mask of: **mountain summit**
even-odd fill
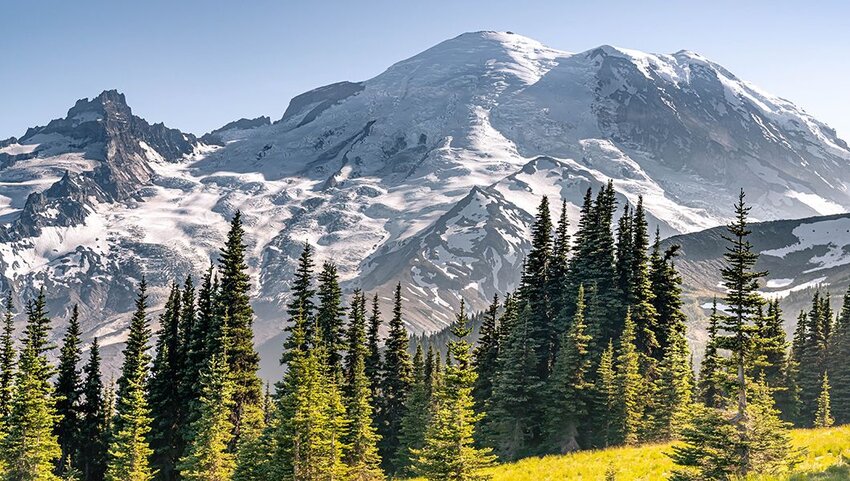
[[[757,220],[832,214],[850,209],[850,150],[834,131],[788,101],[767,93],[696,53],[651,54],[604,45],[577,54],[554,50],[519,34],[475,31],[447,40],[363,82],[339,82],[301,94],[275,116],[236,120],[200,138],[136,117],[116,90],[77,103],[64,118],[27,131],[23,137],[0,142],[0,270],[3,286],[26,298],[42,283],[52,286],[54,307],[82,298],[88,309],[88,335],[100,335],[106,345],[121,342],[131,300],[126,289],[156,264],[163,278],[149,277],[155,302],[175,277],[204,270],[215,257],[229,218],[239,209],[244,215],[257,299],[257,342],[276,349],[282,321],[280,315],[295,261],[305,240],[317,246],[320,258],[336,261],[349,289],[356,286],[388,296],[392,285],[403,280],[411,331],[433,330],[448,323],[461,295],[477,310],[494,295],[515,288],[534,211],[541,195],[565,199],[573,221],[585,191],[612,180],[621,205],[642,196],[651,221],[666,235],[696,231],[725,223],[739,188],[746,189]]]

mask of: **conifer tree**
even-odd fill
[[[152,464],[157,473],[157,478],[164,481],[173,481],[177,479],[176,464],[183,452],[183,430],[185,419],[185,403],[180,397],[180,381],[185,369],[184,360],[182,356],[184,352],[180,330],[180,319],[182,312],[182,295],[179,286],[174,282],[163,312],[160,316],[160,329],[156,344],[156,355],[153,361],[149,386],[149,403],[153,419],[150,441],[153,451]]]
[[[14,389],[15,355],[13,313],[14,307],[10,290],[4,304],[4,312],[2,330],[0,334],[0,425],[2,425],[3,421],[11,412]]]
[[[365,328],[365,298],[361,291],[356,291],[351,306],[352,315],[348,330],[347,381],[347,395],[345,401],[347,418],[349,422],[347,435],[345,439],[347,447],[344,459],[347,467],[347,479],[354,481],[379,481],[385,478],[380,466],[380,459],[377,448],[379,438],[374,425],[374,416],[371,393],[371,384],[365,372],[365,360],[368,353]]]
[[[589,392],[592,385],[589,381],[592,360],[587,349],[592,337],[586,333],[585,317],[584,288],[580,286],[576,302],[576,311],[568,331],[563,334],[553,372],[548,381],[547,386],[549,399],[546,405],[547,415],[547,431],[555,449],[561,454],[580,449],[581,446],[579,440],[587,426],[582,426],[589,412]]]
[[[536,376],[536,357],[534,353],[534,342],[530,334],[530,309],[525,305],[521,312],[517,312],[518,307],[511,297],[507,297],[505,305],[505,311],[501,319],[502,324],[507,332],[503,347],[500,351],[497,371],[490,408],[492,413],[488,416],[488,445],[495,447],[498,454],[502,459],[511,460],[531,454],[535,435],[540,430],[539,417],[535,411],[538,407],[531,401],[536,399],[543,384]]]
[[[489,448],[478,448],[474,446],[473,433],[474,427],[481,415],[474,413],[472,391],[476,375],[472,362],[470,350],[471,346],[467,340],[470,331],[462,300],[459,313],[452,329],[453,339],[448,346],[450,363],[447,361],[443,384],[437,394],[437,402],[432,421],[427,429],[423,448],[412,452],[417,456],[416,465],[418,472],[430,481],[446,480],[467,481],[487,480],[491,477],[480,473],[481,469],[492,464],[495,459]]]
[[[831,414],[830,387],[829,380],[827,372],[824,372],[822,385],[820,395],[819,393],[817,404],[817,409],[815,413],[814,422],[815,427],[822,428],[831,427],[835,421]]]
[[[618,384],[614,367],[614,354],[613,341],[609,340],[607,348],[602,352],[597,369],[595,389],[594,417],[599,425],[597,429],[596,440],[597,445],[604,448],[610,446],[618,441],[619,428],[616,417],[619,406]]]
[[[146,283],[143,277],[140,285],[135,304],[136,309],[131,320],[128,337],[124,351],[124,358],[121,375],[118,380],[117,405],[114,425],[108,451],[108,463],[105,477],[106,481],[151,481],[156,474],[150,465],[150,458],[153,452],[148,441],[152,420],[145,389],[149,371],[150,357],[147,352],[151,334],[147,317],[147,304]]]
[[[722,237],[729,242],[724,255],[725,264],[721,271],[724,286],[727,290],[726,301],[729,313],[720,317],[719,328],[728,334],[718,337],[718,347],[729,350],[733,368],[736,372],[737,413],[734,421],[742,433],[746,430],[747,383],[745,376],[747,369],[747,360],[751,353],[752,339],[757,330],[755,320],[764,301],[758,291],[760,279],[768,273],[753,270],[758,258],[758,253],[754,252],[748,237],[751,232],[748,227],[748,214],[752,207],[745,205],[745,193],[741,190],[738,201],[735,205],[735,220],[727,226],[728,234]],[[747,457],[745,452],[742,457]]]
[[[685,335],[687,319],[683,311],[681,296],[682,288],[682,279],[675,267],[674,262],[679,253],[679,245],[672,245],[661,253],[660,238],[660,233],[657,228],[653,248],[653,252],[650,258],[650,279],[654,295],[653,302],[657,316],[657,325],[656,336],[661,354],[665,352],[671,340]]]
[[[756,320],[757,331],[755,333],[751,356],[752,360],[752,378],[759,378],[764,377],[766,383],[776,392],[784,388],[784,375],[787,362],[786,354],[788,347],[785,331],[782,325],[783,321],[778,298],[768,302],[768,308],[765,316],[759,316]]]
[[[625,320],[625,327],[620,339],[619,349],[616,360],[617,375],[616,373],[619,404],[616,414],[618,417],[620,438],[624,444],[635,444],[640,440],[640,436],[644,429],[644,391],[643,386],[644,380],[640,371],[640,354],[637,349],[636,340],[636,327],[627,308]]]
[[[425,361],[421,345],[417,345],[417,349],[413,359],[413,382],[406,400],[406,412],[401,424],[401,430],[399,438],[399,448],[395,462],[398,474],[407,476],[414,474],[412,470],[413,462],[411,453],[422,448],[424,444],[425,433],[431,417],[431,398],[425,370]]]
[[[485,406],[492,396],[493,382],[496,372],[499,353],[500,335],[498,323],[498,316],[499,302],[498,295],[494,295],[492,303],[484,314],[479,334],[478,344],[473,352],[475,369],[478,375],[473,393],[476,403],[476,412],[484,411]]]
[[[674,437],[683,423],[692,405],[694,388],[692,376],[693,372],[689,360],[690,356],[686,339],[682,333],[674,337],[670,337],[666,345],[664,356],[659,364],[658,377],[655,383],[654,395],[651,401],[653,408],[652,418],[654,426],[650,427],[654,436],[657,440],[668,440]]]
[[[54,423],[59,420],[55,408],[54,389],[49,379],[53,372],[47,361],[49,322],[44,306],[44,290],[40,289],[37,301],[29,303],[27,324],[24,331],[25,336],[18,362],[11,411],[5,420],[5,436],[0,442],[0,465],[4,465],[3,481],[58,481],[59,477],[54,474],[55,461],[62,455],[57,438],[53,431]]]
[[[325,262],[319,275],[319,281],[318,292],[319,304],[317,312],[317,325],[320,332],[320,337],[328,353],[328,363],[335,369],[341,369],[341,357],[345,346],[343,341],[344,333],[344,324],[343,320],[344,310],[342,306],[341,292],[336,264]]]
[[[842,305],[829,347],[829,371],[832,375],[830,381],[832,386],[831,397],[833,404],[833,414],[837,424],[843,424],[850,423],[850,287],[844,296]]]
[[[254,348],[253,339],[253,310],[250,304],[250,282],[245,261],[245,246],[243,242],[244,232],[241,221],[241,216],[238,211],[232,220],[226,243],[220,254],[219,269],[221,276],[218,302],[221,310],[221,316],[226,326],[226,335],[222,338],[227,340],[225,353],[234,385],[234,408],[232,418],[234,426],[234,436],[231,448],[235,447],[241,432],[247,429],[254,429],[262,420],[262,383],[257,374],[259,367],[259,357]]]
[[[633,251],[631,258],[630,290],[628,294],[628,303],[630,307],[632,320],[635,324],[635,341],[639,351],[642,355],[657,360],[661,358],[660,344],[657,338],[658,325],[658,314],[655,307],[655,295],[652,288],[648,260],[648,253],[649,245],[647,229],[647,223],[643,206],[642,196],[639,198],[632,221],[631,229],[633,237],[631,244]]]
[[[181,296],[181,310],[178,325],[178,344],[180,351],[178,357],[180,365],[178,392],[177,396],[183,406],[181,421],[181,437],[185,438],[194,415],[192,413],[194,401],[199,397],[195,390],[195,384],[199,383],[201,371],[206,364],[192,364],[193,348],[197,317],[196,295],[193,278],[190,274],[184,281]]]
[[[816,291],[813,296],[812,307],[805,319],[805,333],[800,350],[800,358],[797,379],[800,389],[800,400],[803,426],[809,426],[813,425],[818,400],[821,390],[823,369],[828,363],[828,349],[829,343],[828,332],[832,317],[828,299]]]
[[[548,291],[547,295],[550,300],[551,314],[554,323],[550,333],[552,337],[551,341],[555,344],[553,354],[557,352],[558,347],[559,335],[567,329],[563,321],[568,321],[569,305],[575,300],[566,297],[569,292],[569,256],[571,248],[571,242],[569,232],[569,223],[566,199],[562,199],[560,215],[553,240],[553,252],[549,263],[548,282]]]
[[[370,382],[372,390],[372,398],[377,401],[381,382],[383,370],[380,349],[380,332],[381,320],[379,306],[379,299],[376,293],[372,300],[371,313],[368,320],[367,341],[368,352],[365,359],[365,369],[366,375]]]
[[[553,227],[551,220],[548,198],[544,195],[537,209],[537,214],[532,230],[531,249],[526,257],[522,280],[519,292],[521,299],[530,307],[530,333],[536,347],[535,354],[537,358],[536,374],[538,378],[545,380],[549,376],[554,359],[554,340],[552,320],[551,303],[548,278],[553,246],[553,241],[552,237]]]
[[[75,457],[79,448],[86,441],[80,437],[80,407],[81,385],[80,372],[77,367],[81,358],[81,337],[78,306],[74,304],[66,333],[63,339],[59,360],[58,373],[55,389],[56,403],[56,411],[59,419],[55,429],[60,447],[61,454],[57,467],[57,472],[61,474],[69,472],[72,468],[71,462]]]
[[[233,426],[230,419],[232,407],[233,384],[228,373],[228,365],[222,355],[213,355],[206,368],[201,371],[201,379],[200,416],[191,424],[191,442],[187,447],[185,455],[180,458],[177,469],[183,479],[190,481],[230,481],[235,469],[235,456],[227,449],[233,435]]]
[[[616,248],[615,267],[618,287],[624,299],[629,299],[632,294],[633,256],[635,251],[633,247],[634,235],[632,228],[632,214],[630,210],[630,204],[626,203],[623,208],[623,212],[618,222],[616,234]]]
[[[80,442],[74,462],[81,474],[82,481],[103,481],[107,463],[109,433],[109,418],[111,414],[111,408],[106,406],[104,398],[104,388],[100,372],[101,360],[98,341],[95,337],[91,345],[88,361],[84,367],[84,378],[81,391],[82,397],[80,408]]]
[[[287,306],[287,313],[291,321],[289,328],[291,329],[293,321],[297,316],[303,316],[305,324],[305,341],[313,338],[312,333],[316,308],[313,299],[316,293],[313,283],[313,270],[314,266],[313,253],[313,247],[306,241],[299,257],[294,279],[292,283],[290,293],[291,299]]]
[[[408,350],[409,338],[402,319],[401,283],[395,289],[393,316],[389,323],[389,333],[386,342],[384,357],[384,375],[381,386],[381,402],[378,420],[379,432],[381,439],[380,450],[386,471],[394,472],[396,467],[393,462],[398,452],[402,418],[404,418],[406,397],[412,382],[412,366]]]

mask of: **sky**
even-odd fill
[[[696,51],[775,95],[791,100],[850,140],[850,65],[848,61],[850,2],[823,0],[818,2],[715,0],[710,2],[529,0],[321,1],[252,0],[234,1],[147,0],[142,2],[86,0],[3,0],[0,47],[0,139],[22,135],[27,128],[64,116],[76,99],[95,96],[107,88],[124,92],[134,112],[151,122],[158,122],[200,135],[238,118],[265,115],[279,119],[293,96],[319,86],[343,80],[360,81],[375,76],[394,63],[462,33],[481,30],[514,31],[554,48],[578,53],[605,44],[658,53],[670,53],[684,49]]]

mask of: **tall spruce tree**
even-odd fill
[[[234,384],[232,421],[234,426],[234,436],[231,448],[235,448],[242,430],[255,429],[262,421],[263,384],[258,376],[259,358],[253,343],[253,310],[250,304],[250,281],[245,260],[244,232],[241,221],[241,216],[238,211],[232,219],[225,246],[220,253],[219,268],[221,276],[218,300],[221,318],[226,326],[226,341],[225,353]]]
[[[153,419],[150,440],[153,451],[152,464],[157,473],[157,478],[164,481],[175,481],[178,477],[176,466],[184,447],[183,432],[186,404],[180,396],[180,381],[185,368],[184,350],[180,330],[180,319],[182,312],[182,294],[178,283],[173,283],[163,313],[159,316],[160,329],[156,344],[156,355],[153,361],[148,390],[148,399]]]
[[[351,304],[351,316],[348,329],[348,350],[346,358],[346,394],[345,402],[347,419],[349,423],[345,441],[347,447],[344,458],[347,468],[347,479],[354,481],[379,481],[385,478],[380,466],[380,459],[377,448],[379,438],[374,425],[374,415],[371,384],[366,374],[365,361],[368,351],[365,327],[365,297],[362,292],[356,291]]]
[[[804,335],[801,346],[798,346],[800,359],[798,369],[797,381],[800,388],[800,401],[803,426],[811,426],[814,422],[814,414],[816,410],[822,384],[823,368],[828,365],[829,335],[832,318],[831,310],[829,306],[829,299],[816,290],[813,296],[811,309],[808,314],[803,320],[805,324]]]
[[[655,381],[654,394],[651,403],[653,407],[651,433],[656,440],[668,440],[674,438],[682,425],[683,425],[693,403],[694,388],[692,367],[689,361],[690,355],[685,334],[679,334],[668,338],[665,348],[664,355],[658,366],[658,375]]]
[[[81,391],[82,399],[80,406],[80,423],[79,434],[82,441],[79,445],[74,463],[80,472],[82,481],[102,481],[105,474],[108,457],[109,427],[111,412],[111,407],[106,406],[106,402],[104,398],[104,388],[100,372],[101,366],[101,360],[98,339],[94,338],[90,347],[89,358],[83,370],[84,378]]]
[[[598,363],[594,390],[593,419],[597,420],[598,424],[595,431],[595,446],[606,448],[619,441],[619,428],[617,417],[619,402],[618,384],[614,364],[614,352],[613,341],[609,340],[607,348],[602,353]]]
[[[831,397],[833,404],[833,414],[837,424],[850,424],[850,287],[845,294],[829,347],[829,364],[830,380],[832,387]]]
[[[146,281],[142,278],[135,303],[136,309],[131,319],[128,337],[125,347],[121,375],[118,380],[117,401],[114,425],[108,451],[108,463],[105,477],[106,481],[151,481],[155,474],[150,464],[150,458],[153,452],[148,441],[152,420],[145,387],[147,383],[151,360],[147,352],[151,335],[147,314],[147,302]]]
[[[61,474],[69,472],[76,466],[72,466],[71,461],[75,458],[80,446],[87,441],[80,437],[80,409],[81,385],[80,372],[77,367],[81,358],[81,336],[78,305],[74,304],[67,330],[63,339],[59,360],[58,373],[55,387],[56,405],[56,411],[59,419],[55,429],[61,450],[61,454],[57,467],[57,472]]]
[[[474,427],[481,415],[474,413],[472,391],[476,376],[470,352],[471,346],[467,339],[471,331],[468,326],[463,300],[452,330],[453,338],[448,345],[449,358],[446,364],[443,384],[437,394],[436,408],[432,420],[427,429],[423,448],[412,452],[417,456],[416,465],[418,472],[430,481],[446,480],[467,481],[487,480],[489,476],[480,473],[481,469],[492,464],[495,459],[489,448],[477,448],[474,444],[473,435]]]
[[[655,307],[655,294],[652,288],[648,255],[649,244],[646,218],[644,210],[642,197],[639,197],[632,221],[631,229],[633,237],[631,244],[632,251],[631,262],[630,289],[628,295],[628,303],[635,326],[636,344],[640,353],[649,358],[660,360],[662,353],[657,336],[658,330],[658,314]]]
[[[0,333],[0,425],[2,425],[3,421],[11,412],[14,388],[15,358],[16,354],[14,342],[14,319],[13,321],[14,305],[12,299],[11,290],[5,299],[2,329],[2,333]]]
[[[401,425],[401,432],[399,438],[399,448],[395,462],[398,474],[407,476],[413,474],[413,459],[412,452],[420,449],[424,446],[425,435],[431,416],[431,397],[429,392],[425,369],[425,360],[421,344],[417,348],[413,361],[413,382],[406,400],[406,412]]]
[[[553,229],[548,198],[543,196],[537,210],[535,222],[532,228],[531,248],[526,258],[522,281],[519,292],[522,301],[528,305],[530,310],[530,334],[534,340],[536,348],[534,353],[537,357],[536,376],[545,380],[550,374],[554,359],[554,353],[553,324],[549,284],[549,265],[552,259],[553,241]]]
[[[290,295],[291,299],[287,306],[287,313],[291,321],[288,329],[291,329],[295,319],[298,315],[304,318],[304,324],[306,329],[304,338],[306,342],[313,338],[312,334],[312,330],[315,324],[314,320],[316,307],[313,299],[316,293],[313,283],[313,270],[315,265],[313,258],[313,247],[306,241],[299,257],[294,279],[291,285]]]
[[[228,371],[228,364],[222,355],[213,355],[206,366],[201,372],[201,396],[199,400],[199,416],[191,425],[191,441],[176,467],[182,479],[189,481],[231,481],[235,466],[235,456],[228,448],[234,432],[230,417],[233,401],[232,396],[234,387]]]
[[[372,390],[372,398],[377,401],[381,382],[383,375],[383,367],[380,349],[380,334],[381,318],[379,306],[379,299],[376,292],[372,300],[371,312],[368,319],[367,340],[367,344],[368,352],[365,359],[365,367],[366,375],[370,382]]]
[[[817,405],[817,409],[815,413],[814,422],[815,427],[824,428],[833,426],[835,420],[832,416],[832,411],[830,397],[830,391],[831,389],[827,372],[825,371],[823,375],[823,379],[820,393],[818,397]]]
[[[645,431],[644,418],[644,411],[646,400],[644,396],[645,387],[643,378],[640,371],[640,355],[636,342],[636,327],[631,318],[630,312],[627,308],[624,325],[624,329],[621,336],[616,361],[616,373],[618,396],[618,408],[614,414],[618,421],[619,439],[626,444],[634,444],[641,440],[641,434]]]
[[[320,337],[328,353],[328,363],[335,369],[341,369],[342,354],[345,347],[343,342],[344,334],[344,324],[343,320],[344,312],[342,305],[342,296],[336,264],[325,262],[319,275],[318,297],[319,303],[316,319]]]
[[[473,396],[476,402],[476,412],[483,412],[492,395],[493,383],[497,367],[500,345],[500,331],[498,323],[499,299],[496,293],[491,304],[484,314],[479,333],[478,344],[473,352],[474,364],[478,375],[473,391]]]
[[[0,465],[4,465],[3,481],[58,481],[59,477],[54,474],[55,462],[62,454],[53,428],[59,417],[55,411],[54,389],[49,380],[53,372],[47,361],[49,322],[44,302],[45,295],[42,287],[36,301],[29,303],[27,324],[24,331],[25,336],[18,361],[11,412],[5,419],[5,436],[0,442]]]
[[[393,316],[389,323],[389,331],[385,346],[383,370],[383,377],[381,387],[381,401],[378,419],[379,433],[381,437],[380,452],[386,471],[393,473],[397,469],[394,463],[399,447],[399,437],[401,430],[401,422],[406,412],[405,405],[408,392],[412,383],[412,365],[408,348],[409,343],[408,334],[404,326],[401,290],[401,283],[396,286],[394,298]]]
[[[718,344],[719,314],[717,308],[717,301],[716,296],[712,302],[711,313],[709,317],[707,333],[709,337],[706,345],[702,362],[700,367],[699,378],[697,389],[699,398],[705,406],[718,408],[723,405],[726,397],[724,388],[725,384],[721,380],[725,373],[725,361],[719,353]]]

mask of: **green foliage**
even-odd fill
[[[616,359],[616,375],[618,398],[618,409],[612,414],[618,419],[619,439],[626,444],[636,444],[640,439],[641,433],[645,431],[644,418],[644,412],[646,400],[644,396],[645,385],[640,370],[640,354],[637,349],[636,340],[636,327],[631,318],[630,311],[627,309],[624,325],[625,327],[620,339],[619,348]]]
[[[344,332],[344,324],[343,320],[344,312],[342,305],[342,295],[336,266],[332,263],[325,262],[319,275],[319,282],[318,293],[319,303],[316,320],[320,338],[328,354],[328,363],[334,369],[341,369],[341,356],[345,346],[343,342]]]
[[[494,295],[493,301],[485,313],[479,334],[478,343],[473,352],[474,364],[478,376],[473,391],[473,395],[476,402],[476,411],[480,412],[485,410],[485,407],[492,396],[493,382],[498,366],[498,360],[500,345],[500,335],[498,323],[498,316],[499,302],[498,295]]]
[[[827,372],[824,372],[822,385],[820,395],[818,396],[817,409],[815,413],[814,422],[815,427],[823,428],[832,426],[835,420],[832,416],[831,410],[830,391],[831,389]]]
[[[614,354],[613,341],[609,340],[607,348],[602,353],[598,364],[594,394],[593,414],[598,423],[596,427],[595,445],[606,447],[613,445],[618,441],[619,426],[616,414],[619,408],[619,396],[617,379],[614,367]]]
[[[15,357],[13,313],[14,309],[11,292],[9,292],[3,306],[4,310],[2,329],[2,333],[0,333],[0,426],[11,411],[14,392]]]
[[[233,435],[230,415],[233,403],[233,383],[228,372],[228,364],[222,356],[212,356],[208,365],[201,373],[200,417],[191,424],[191,441],[184,456],[180,458],[177,468],[182,478],[188,481],[230,481],[235,468],[235,456],[227,449]]]
[[[383,377],[383,367],[380,349],[380,335],[381,317],[379,307],[379,299],[376,293],[372,300],[371,312],[368,320],[367,341],[367,346],[368,352],[365,358],[365,368],[366,376],[370,381],[373,399],[378,399],[378,395],[380,391],[380,382]]]
[[[395,464],[400,475],[412,475],[412,465],[411,452],[421,449],[424,444],[426,430],[431,419],[432,396],[429,388],[425,370],[425,362],[421,345],[418,344],[416,353],[413,359],[413,382],[406,400],[406,413],[402,420],[401,431],[399,438],[399,448]]]
[[[446,366],[443,385],[436,394],[437,398],[435,412],[426,432],[423,449],[412,451],[417,457],[415,465],[419,473],[431,481],[453,480],[460,481],[470,481],[491,479],[489,475],[481,474],[480,470],[492,464],[495,459],[489,448],[481,449],[474,446],[473,433],[475,424],[481,416],[474,413],[472,391],[476,376],[470,353],[471,346],[466,339],[470,332],[462,301],[461,307],[452,331],[456,339],[450,342],[448,347],[450,359]]]
[[[81,391],[82,397],[80,408],[80,442],[74,463],[80,472],[82,481],[98,481],[103,479],[106,469],[108,457],[108,446],[110,431],[111,406],[107,406],[104,396],[104,388],[100,373],[101,361],[98,340],[94,338],[91,345],[88,361],[83,369],[84,377]]]
[[[58,372],[55,388],[56,410],[59,419],[55,429],[60,447],[61,453],[57,468],[58,472],[62,474],[67,473],[71,468],[71,460],[76,456],[80,446],[86,441],[80,437],[80,409],[81,385],[80,372],[77,368],[81,358],[81,337],[78,306],[74,304],[66,333],[64,337],[60,353]]]

